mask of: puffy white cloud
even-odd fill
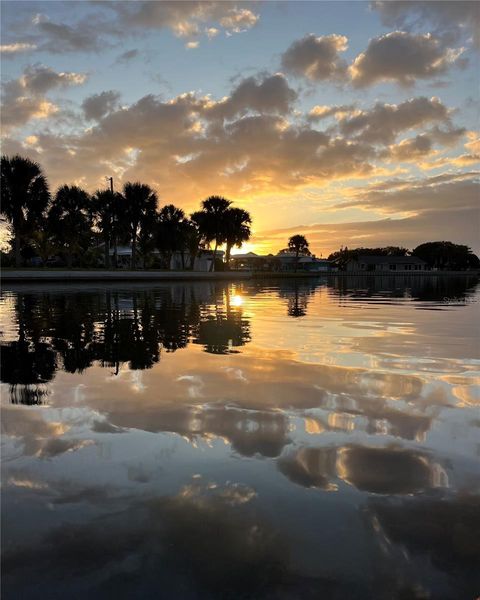
[[[235,8],[230,9],[227,15],[223,17],[219,20],[221,26],[231,33],[239,33],[247,30],[254,26],[260,18],[250,10],[245,8]]]
[[[370,40],[366,50],[358,55],[349,69],[354,87],[363,87],[384,81],[397,83],[402,86],[412,86],[417,79],[429,79],[443,74],[455,63],[464,64],[459,61],[463,49],[445,48],[440,41],[428,33],[416,35],[400,31],[395,31]]]
[[[92,95],[86,98],[85,99],[82,104],[82,108],[86,119],[91,120],[97,120],[97,121],[113,110],[114,110],[118,103],[120,97],[120,93],[113,90],[109,90],[101,93]]]
[[[328,79],[340,80],[345,77],[347,70],[347,63],[338,55],[347,49],[348,41],[345,36],[335,34],[317,37],[312,33],[295,42],[282,54],[282,66],[284,70],[298,77],[304,77],[312,81],[320,81]]]

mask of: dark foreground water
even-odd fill
[[[1,300],[2,356],[2,583],[4,599],[279,599],[473,599],[480,595],[480,321],[478,280],[415,277],[234,283],[185,283],[127,286],[21,286],[4,290]]]

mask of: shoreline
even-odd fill
[[[7,269],[0,272],[0,281],[5,282],[33,282],[56,281],[67,282],[90,281],[176,281],[241,280],[283,278],[289,279],[329,277],[413,277],[478,276],[480,271],[426,271],[392,272],[338,271],[309,273],[305,272],[276,272],[242,271],[203,272],[193,271],[141,271],[119,270],[67,270]]]

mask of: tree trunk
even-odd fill
[[[67,266],[70,270],[72,267],[72,260],[73,258],[72,253],[70,248],[68,248],[67,253]]]
[[[131,251],[131,268],[134,269],[135,269],[136,261],[136,242],[135,238],[132,238]]]
[[[105,239],[105,245],[104,264],[105,268],[108,269],[110,268],[110,250],[109,239]]]
[[[185,253],[183,249],[182,248],[181,255],[182,270],[185,270]]]
[[[294,271],[295,273],[297,272],[298,262],[299,252],[297,249],[295,259],[295,267]]]
[[[15,266],[18,268],[22,266],[21,263],[22,263],[21,256],[21,242],[20,235],[18,231],[15,232],[15,237],[14,241],[15,245]]]
[[[231,244],[227,243],[226,246],[226,252],[225,256],[226,264],[226,270],[230,270],[230,260],[231,248],[232,248]]]
[[[117,236],[115,233],[114,240],[114,245],[113,262],[114,268],[117,269],[118,267],[118,260],[117,241]]]
[[[214,249],[213,256],[209,271],[212,272],[215,270],[215,266],[216,254],[218,246],[218,243],[216,239]]]

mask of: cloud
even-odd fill
[[[185,44],[185,48],[190,49],[195,49],[199,47],[199,42],[197,41],[190,41]]]
[[[338,54],[347,50],[347,37],[335,34],[317,37],[312,33],[303,38],[294,42],[282,55],[281,63],[284,70],[298,77],[303,77],[315,82],[326,80],[341,80],[346,76],[347,64]]]
[[[411,161],[429,154],[432,150],[432,139],[427,135],[421,134],[414,137],[414,138],[402,140],[399,144],[390,146],[389,149],[389,159],[397,161]]]
[[[476,3],[468,0],[457,0],[453,2],[448,2],[437,0],[378,0],[371,2],[371,7],[380,13],[382,21],[385,25],[406,28],[418,28],[433,27],[436,33],[443,36],[448,40],[456,40],[467,35],[471,36],[475,45],[480,47],[480,12]]]
[[[65,88],[74,85],[80,85],[84,83],[87,77],[85,74],[70,72],[56,72],[50,68],[40,64],[27,66],[19,81],[26,92],[34,94],[44,94],[56,88]]]
[[[373,190],[359,193],[359,198],[343,203],[339,207],[358,207],[377,210],[382,213],[390,214],[412,212],[418,213],[433,212],[440,210],[450,211],[466,210],[474,210],[478,205],[478,195],[479,173],[474,172],[470,173],[446,176],[439,179],[435,177],[404,183],[401,187],[390,190]]]
[[[50,68],[39,64],[27,66],[22,75],[17,79],[8,81],[2,84],[2,125],[7,129],[23,125],[32,119],[46,119],[59,111],[58,107],[46,98],[45,94],[56,89],[62,89],[72,86],[81,85],[86,79],[86,75],[72,72],[57,72]]]
[[[220,102],[214,103],[207,109],[207,115],[216,118],[231,118],[239,115],[243,115],[250,111],[266,114],[286,114],[290,112],[297,97],[297,93],[289,86],[285,77],[281,73],[261,78],[251,77],[242,80],[234,89],[231,94]]]
[[[228,14],[220,19],[220,25],[226,29],[229,33],[239,33],[247,30],[253,27],[257,23],[259,16],[254,14],[253,12],[248,9],[235,7],[229,10]]]
[[[115,3],[107,4],[109,8],[117,13],[119,24],[123,27],[142,29],[158,29],[169,28],[177,37],[190,37],[200,35],[204,30],[208,37],[216,35],[217,28],[212,25],[216,24],[224,29],[227,34],[240,33],[253,27],[260,18],[242,2],[242,5],[229,2],[208,2],[196,1],[182,2],[168,1],[160,2],[140,1],[133,3]],[[202,27],[206,23],[208,27]]]
[[[34,19],[35,31],[34,35],[38,38],[37,44],[40,50],[55,53],[99,51],[107,45],[106,37],[113,34],[117,33],[110,23],[106,22],[100,15],[95,14],[74,24],[58,23],[50,21],[48,17],[44,15],[39,15]]]
[[[115,109],[118,104],[118,101],[120,97],[120,93],[113,90],[109,90],[101,93],[92,95],[86,98],[85,99],[82,104],[82,108],[86,119],[91,120],[99,120]]]
[[[336,117],[338,119],[343,119],[355,112],[355,106],[352,104],[348,105],[334,106],[320,105],[316,105],[309,111],[307,119],[312,122],[317,122],[332,116]]]
[[[397,245],[413,248],[427,240],[450,240],[455,243],[466,244],[473,248],[475,254],[480,252],[478,237],[478,173],[474,172],[470,174],[453,174],[409,181],[384,182],[378,191],[373,185],[356,191],[357,195],[353,200],[337,204],[334,208],[335,212],[342,208],[357,208],[390,215],[390,218],[374,218],[362,221],[336,222],[329,222],[256,232],[256,242],[269,247],[278,248],[289,237],[300,230],[308,239],[311,247],[326,253],[336,250],[343,244],[347,243],[350,248],[360,247]]]
[[[435,122],[449,123],[449,109],[437,98],[416,97],[397,105],[391,104],[377,103],[371,110],[359,112],[353,116],[340,120],[339,129],[344,136],[353,136],[365,142],[387,144],[392,143],[399,133]]]
[[[4,44],[0,45],[0,53],[8,56],[12,56],[19,53],[31,51],[36,49],[36,45],[28,43],[12,43],[10,44]]]
[[[126,64],[128,63],[139,55],[139,50],[137,49],[132,49],[122,53],[116,58],[115,63],[118,64]]]
[[[424,79],[433,78],[443,74],[454,64],[460,64],[460,56],[463,52],[463,48],[458,49],[444,48],[440,41],[429,34],[412,34],[400,31],[396,31],[370,40],[366,50],[358,55],[349,69],[352,78],[352,82],[355,87],[364,87],[385,81],[396,83],[404,87],[412,86],[417,79]]]

